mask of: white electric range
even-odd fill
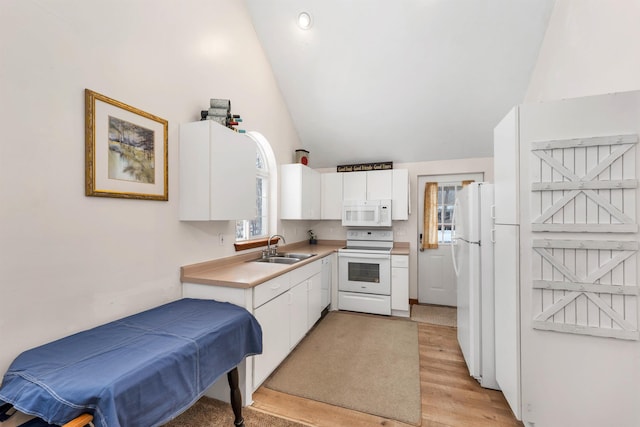
[[[347,247],[338,250],[338,309],[344,310],[387,315],[391,315],[391,251],[393,247],[393,231],[385,229],[353,229],[347,231]]]

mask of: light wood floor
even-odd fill
[[[457,341],[456,328],[418,323],[419,338],[422,415],[422,427],[492,427],[523,426],[515,418],[502,394],[497,391],[482,388],[469,374]],[[391,427],[406,427],[407,424],[338,407],[278,392],[261,386],[254,394],[254,409],[297,421],[312,426],[343,426],[360,427],[380,425]]]

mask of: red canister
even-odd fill
[[[299,149],[295,150],[295,161],[296,163],[300,163],[304,165],[308,165],[309,157],[309,151],[302,149]]]

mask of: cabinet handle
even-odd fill
[[[280,288],[282,286],[279,283],[271,286],[270,287],[271,290],[276,290]]]

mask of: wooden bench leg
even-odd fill
[[[239,387],[239,378],[238,371],[237,367],[227,373],[227,376],[230,389],[230,400],[233,412],[235,417],[234,424],[236,426],[243,427],[245,426],[243,417],[242,416],[242,398],[241,393]]]

